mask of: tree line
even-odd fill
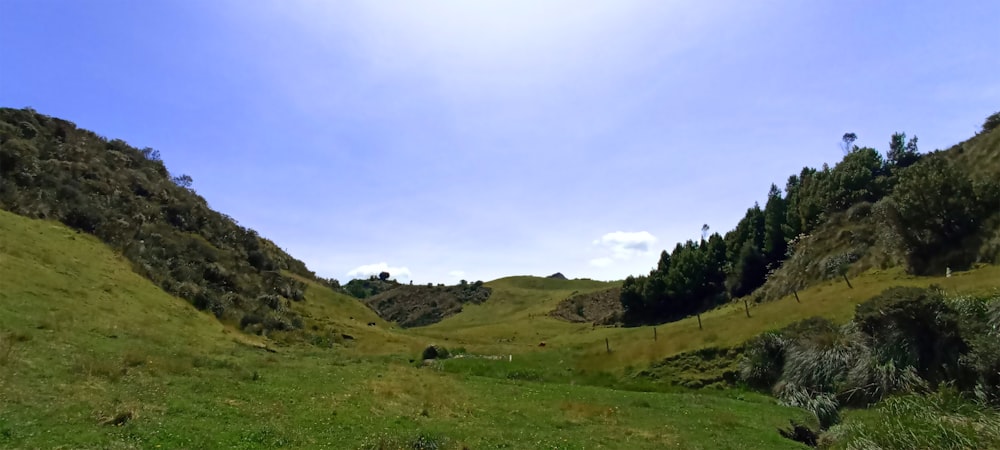
[[[973,262],[979,256],[976,251],[954,251],[977,246],[959,244],[980,237],[984,223],[996,225],[1000,220],[1000,176],[975,179],[952,161],[947,152],[920,153],[916,136],[908,139],[905,133],[893,133],[884,156],[874,148],[856,146],[857,135],[847,132],[842,139],[845,157],[832,168],[825,164],[819,169],[807,167],[787,178],[784,189],[771,185],[763,209],[758,203],[748,209],[735,228],[722,235],[715,233],[708,235],[709,227],[704,225],[701,240],[689,240],[661,253],[656,266],[647,275],[629,276],[624,281],[620,299],[626,324],[662,323],[702,312],[730,299],[749,296],[795,252],[795,243],[820,227],[832,216],[861,203],[876,204],[886,231],[894,235],[908,271],[922,275],[944,263],[959,266]],[[857,255],[841,255],[832,271],[844,271]],[[1000,123],[1000,112],[987,118],[982,133],[992,132]]]

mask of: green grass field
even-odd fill
[[[833,282],[801,292],[802,304],[786,299],[753,307],[748,319],[739,303],[703,315],[704,331],[691,319],[658,327],[655,342],[650,327],[630,328],[599,327],[561,322],[546,315],[560,301],[573,293],[606,288],[608,283],[515,277],[492,281],[495,296],[433,326],[407,330],[395,329],[355,300],[310,283],[305,302],[292,304],[305,318],[306,328],[329,337],[333,345],[314,345],[297,335],[248,336],[164,292],[130,270],[129,263],[94,238],[52,222],[32,220],[0,211],[0,448],[686,448],[806,448],[776,433],[791,421],[815,424],[807,411],[779,406],[772,397],[736,390],[689,391],[648,380],[632,382],[622,374],[677,353],[706,347],[735,345],[756,334],[814,314],[847,320],[855,304],[891,284],[939,284],[952,291],[996,290],[1000,271],[993,266],[943,279],[910,278],[898,272],[870,273],[853,280],[854,290]],[[431,342],[472,355],[507,355],[504,359],[463,358],[446,360],[424,367],[411,362]]]

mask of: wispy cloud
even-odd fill
[[[612,252],[611,257],[615,259],[628,259],[635,256],[649,254],[653,246],[657,241],[657,237],[646,231],[630,232],[616,231],[604,235],[599,239],[593,241],[593,245],[605,248]],[[595,263],[592,259],[591,264]]]

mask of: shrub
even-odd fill
[[[1000,126],[1000,111],[999,111],[987,117],[982,126],[982,132],[986,133],[991,131],[999,126]]]
[[[263,296],[258,297],[257,302],[262,305],[267,307],[273,310],[280,310],[282,306],[281,297],[277,295],[272,294],[262,295]]]
[[[847,387],[849,373],[867,349],[863,337],[856,333],[834,330],[824,333],[801,337],[789,345],[785,353],[785,365],[779,384],[790,384],[801,387],[811,392],[837,394]]]
[[[444,347],[436,345],[431,345],[426,347],[422,353],[422,360],[435,359],[445,359],[450,356],[449,351]]]
[[[785,352],[788,341],[780,333],[769,332],[758,336],[746,344],[743,356],[739,363],[740,375],[742,380],[752,387],[763,389],[770,389],[779,379],[783,371],[785,360]]]
[[[959,298],[951,303],[961,317],[962,334],[969,346],[969,351],[960,357],[960,362],[968,377],[960,381],[959,386],[965,388],[971,388],[980,400],[1000,406],[1000,325],[1000,295],[988,299],[970,298]]]
[[[240,326],[243,330],[252,325],[259,324],[263,322],[263,318],[259,315],[254,313],[249,313],[244,315],[240,321]]]
[[[878,351],[899,366],[913,365],[921,376],[935,386],[940,381],[960,378],[959,357],[969,349],[967,343],[962,339],[957,314],[945,302],[940,292],[935,290],[906,287],[894,287],[857,306],[854,320],[862,332],[869,336]]]
[[[834,396],[829,393],[818,393],[804,387],[791,383],[779,383],[776,387],[775,393],[785,405],[802,408],[811,412],[817,417],[821,427],[825,429],[839,422],[840,418],[838,409],[839,404]]]

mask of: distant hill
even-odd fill
[[[95,235],[127,258],[135,270],[166,291],[187,300],[200,309],[210,311],[221,320],[266,332],[301,328],[304,322],[288,305],[305,299],[305,285],[288,274],[316,281],[315,275],[305,265],[253,230],[240,226],[234,219],[212,209],[192,187],[193,180],[189,176],[170,174],[157,151],[150,148],[138,149],[120,140],[106,138],[67,121],[40,114],[31,109],[0,108],[0,208],[28,217],[57,220],[79,231]]]
[[[434,286],[402,285],[367,298],[363,301],[384,319],[393,322],[404,328],[423,326],[438,322],[447,317],[461,312],[463,305],[468,303],[477,304],[483,303],[490,297],[492,290],[481,282],[476,282],[452,286]]]

